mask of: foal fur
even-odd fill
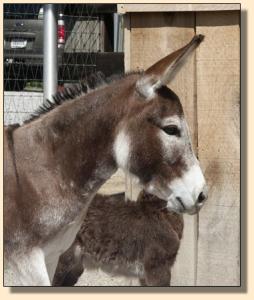
[[[100,268],[104,271],[112,275],[123,275],[127,276],[138,277],[142,285],[155,286],[170,286],[171,268],[174,263],[180,243],[183,229],[183,219],[181,215],[171,212],[166,209],[166,202],[148,194],[141,192],[137,202],[128,201],[124,202],[124,194],[118,194],[110,196],[96,195],[89,208],[80,230],[77,235],[72,245],[65,253],[61,255],[59,261],[53,281],[53,285],[58,286],[70,286],[75,284],[85,268],[89,269],[94,268]],[[98,281],[97,285],[101,285]]]

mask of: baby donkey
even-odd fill
[[[109,196],[97,194],[90,206],[82,226],[70,248],[64,253],[60,257],[53,281],[53,286],[71,286],[75,284],[85,268],[89,269],[100,268],[105,272],[112,275],[122,275],[135,277],[139,278],[141,285],[150,286],[169,286],[171,277],[171,268],[175,261],[183,231],[183,220],[182,215],[177,214],[166,209],[166,202],[154,196],[148,194],[143,191],[139,194],[137,202],[129,201],[131,200],[124,201],[125,196],[124,193]]]

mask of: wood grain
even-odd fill
[[[130,14],[126,14],[125,16],[124,14],[124,20],[123,18],[124,26],[124,62],[125,72],[130,71],[130,35],[131,34],[130,29],[131,31],[130,24]]]
[[[240,280],[239,259],[240,245],[239,241],[240,223],[239,217],[240,195],[240,153],[239,106],[239,81],[240,49],[239,12],[203,12],[196,15],[196,31],[205,35],[205,40],[202,46],[197,51],[197,77],[198,153],[209,187],[209,199],[206,205],[200,213],[199,222],[198,257],[198,266],[197,285],[220,286],[227,285],[231,286],[238,285]]]
[[[145,69],[157,61],[171,52],[181,47],[191,40],[195,32],[194,28],[195,22],[194,13],[189,13],[187,18],[184,13],[163,13],[130,13],[130,26],[131,30],[130,39],[130,53],[131,61],[130,66],[132,70]],[[197,220],[195,216],[185,216],[185,223],[184,236],[176,263],[174,267],[172,278],[172,285],[178,286],[185,285],[194,285],[196,280],[196,257],[197,235]],[[195,56],[193,55],[184,66],[182,70],[169,86],[177,93],[181,100],[191,130],[193,142],[195,147],[197,143],[196,118],[195,78]]]
[[[208,4],[200,3],[195,3],[197,4],[191,3],[189,4],[185,3],[179,4],[181,3],[159,4],[161,3],[153,4],[137,4],[132,3],[128,4],[118,4],[117,7],[118,13],[124,14],[130,12],[163,12],[167,11],[171,12],[175,11],[176,12],[182,12],[182,11],[186,12],[191,11],[191,12],[196,11],[212,11],[221,10],[219,11],[228,10],[240,10],[240,4],[238,3],[206,3]]]
[[[118,193],[125,192],[125,175],[123,171],[119,169],[115,174],[113,174],[111,178],[99,189],[98,193],[109,195]]]

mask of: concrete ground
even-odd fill
[[[123,276],[111,276],[102,271],[103,270],[97,269],[99,270],[85,270],[84,272],[77,283],[76,286],[139,286],[139,280],[135,278],[127,278]]]

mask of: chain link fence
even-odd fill
[[[43,4],[4,4],[4,121],[5,124],[20,123],[43,102]],[[58,89],[61,89],[67,85],[84,80],[91,74],[97,71],[101,71],[108,74],[115,73],[115,69],[111,66],[107,68],[107,61],[113,57],[107,57],[114,49],[113,22],[116,5],[106,4],[59,4],[57,6],[58,38],[57,53],[58,75]],[[117,72],[123,72],[123,54],[115,59]]]

